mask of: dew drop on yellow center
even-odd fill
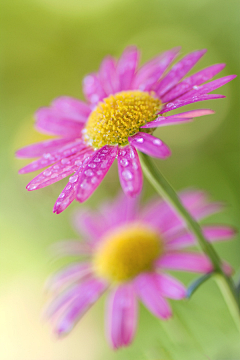
[[[85,141],[95,148],[99,148],[105,145],[115,145],[117,144],[123,146],[128,144],[128,137],[132,136],[138,132],[140,127],[156,118],[157,114],[161,107],[161,101],[154,97],[154,93],[149,94],[148,92],[139,91],[123,91],[110,96],[104,99],[98,105],[92,112],[89,117],[86,125],[83,131]]]
[[[134,224],[127,225],[114,229],[114,231],[108,233],[99,246],[93,258],[93,267],[96,274],[101,277],[106,279],[111,282],[122,282],[127,281],[135,277],[142,272],[153,270],[155,260],[163,253],[163,243],[158,233],[149,227],[138,223],[132,223]]]

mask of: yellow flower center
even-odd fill
[[[153,96],[155,93],[150,94],[146,92],[138,91],[121,91],[102,100],[90,115],[85,128],[83,131],[85,140],[87,143],[95,148],[99,148],[105,145],[114,145],[118,144],[122,146],[128,144],[128,137],[132,136],[138,132],[140,127],[148,122],[153,120],[156,118],[156,114],[160,109],[161,101]]]
[[[163,243],[158,233],[149,227],[138,223],[133,223],[133,224],[120,227],[111,232],[108,233],[99,246],[93,258],[93,266],[96,274],[112,282],[122,282],[130,280],[142,272],[153,270],[155,261],[163,251]]]

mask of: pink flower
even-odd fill
[[[134,47],[127,47],[117,62],[110,56],[106,57],[101,64],[99,72],[88,75],[84,80],[83,89],[87,102],[64,96],[53,101],[50,107],[40,108],[36,113],[36,128],[42,132],[58,136],[58,138],[28,146],[17,151],[16,155],[23,158],[34,157],[40,158],[18,171],[23,174],[48,167],[26,186],[29,191],[42,188],[71,175],[68,183],[58,198],[53,210],[56,213],[60,213],[75,199],[81,202],[85,201],[93,192],[104,178],[116,157],[117,157],[120,181],[125,194],[133,197],[141,193],[142,183],[142,172],[137,150],[157,158],[164,159],[170,156],[170,149],[159,139],[152,135],[154,128],[191,121],[195,117],[212,114],[213,110],[205,109],[193,110],[169,116],[165,115],[170,111],[195,102],[213,99],[223,98],[224,95],[208,94],[233,79],[235,75],[228,76],[206,83],[222,70],[226,64],[217,64],[206,68],[184,79],[184,77],[204,54],[206,50],[194,51],[184,57],[167,71],[179,52],[179,48],[175,48],[158,55],[138,69],[139,51]]]
[[[52,297],[46,309],[46,316],[51,320],[56,334],[61,335],[67,334],[84,314],[98,299],[105,291],[109,292],[106,311],[106,326],[107,336],[111,345],[115,349],[129,345],[132,341],[136,330],[138,313],[138,299],[157,317],[166,321],[172,314],[171,308],[166,298],[178,300],[183,299],[186,295],[186,290],[182,283],[166,273],[167,270],[175,270],[200,273],[207,273],[213,270],[211,262],[205,255],[191,251],[185,251],[185,247],[195,245],[195,237],[186,230],[182,221],[164,201],[154,201],[141,211],[137,210],[137,200],[122,196],[114,202],[103,206],[98,213],[84,210],[77,214],[75,221],[76,229],[85,234],[85,241],[64,241],[54,246],[58,256],[80,256],[82,260],[71,264],[52,276],[47,283],[47,287]],[[221,204],[208,202],[206,195],[200,191],[188,190],[179,194],[182,202],[195,219],[200,220],[222,208]],[[209,242],[213,242],[231,239],[235,233],[231,227],[219,225],[206,225],[201,228]],[[227,274],[231,274],[231,268],[227,263],[223,263],[223,268]]]

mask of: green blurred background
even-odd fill
[[[21,176],[16,173],[27,161],[13,159],[16,148],[47,138],[33,131],[33,113],[39,106],[47,106],[51,100],[61,95],[69,95],[83,100],[81,86],[82,78],[86,73],[97,70],[101,60],[107,53],[118,57],[126,45],[135,44],[142,49],[142,62],[164,50],[181,45],[183,54],[201,48],[208,48],[208,52],[193,71],[214,63],[226,62],[227,66],[220,75],[238,74],[240,61],[239,26],[240,2],[232,0],[167,0],[2,0],[1,20],[2,52],[2,99],[1,164],[1,287],[0,360],[112,360],[116,359],[149,360],[198,360],[202,359],[235,360],[240,359],[239,335],[218,288],[213,280],[203,285],[190,301],[171,302],[174,309],[174,318],[166,323],[160,322],[141,306],[138,331],[133,345],[116,353],[109,349],[103,333],[104,298],[100,300],[84,317],[71,334],[65,339],[57,340],[53,337],[50,327],[41,318],[41,313],[46,297],[42,290],[45,279],[49,273],[57,269],[61,264],[51,263],[48,249],[50,244],[62,239],[77,238],[70,221],[71,215],[80,205],[75,202],[62,215],[52,215],[52,208],[57,197],[66,183],[66,179],[50,187],[33,192],[26,192],[25,187],[32,177],[32,174]],[[194,123],[161,129],[157,134],[172,148],[172,157],[166,161],[155,161],[177,190],[190,186],[206,189],[214,199],[226,201],[229,206],[224,213],[215,216],[208,220],[231,224],[238,228],[240,211],[239,174],[239,80],[236,79],[218,92],[227,95],[226,99],[201,103],[199,107],[210,107],[216,111],[215,115],[198,118]],[[116,163],[100,187],[88,201],[86,205],[95,208],[103,199],[113,197],[120,189]],[[216,245],[217,251],[234,266],[236,279],[240,275],[239,238],[230,242]],[[145,180],[143,202],[155,193]],[[180,277],[187,285],[195,276],[184,274]]]

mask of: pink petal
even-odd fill
[[[121,347],[129,345],[132,341],[135,334],[137,321],[137,303],[134,291],[132,285],[128,284],[123,285],[119,285],[116,289],[112,291],[108,302],[107,313],[107,335],[110,343],[113,349],[117,349]]]
[[[213,267],[210,260],[204,255],[197,253],[183,253],[177,252],[179,253],[168,253],[162,256],[156,263],[157,266],[163,269],[175,270],[195,272],[198,273],[207,273],[212,271]]]
[[[209,109],[198,109],[196,110],[192,110],[181,113],[175,114],[176,115],[171,115],[165,118],[169,119],[177,117],[178,118],[193,118],[202,116],[207,115],[214,114],[215,112],[213,110]]]
[[[174,100],[190,90],[191,90],[196,86],[200,85],[214,77],[217,74],[225,67],[225,64],[217,64],[208,67],[186,78],[181,82],[176,85],[168,92],[162,97],[162,101],[165,103]]]
[[[19,170],[19,173],[22,174],[28,173],[34,171],[39,170],[55,163],[60,160],[63,160],[63,164],[68,162],[68,157],[77,153],[87,148],[85,144],[82,139],[76,139],[72,141],[68,140],[66,145],[55,151],[51,152],[45,152],[41,158],[31,163],[24,167]],[[57,166],[56,169],[58,168]]]
[[[220,241],[230,240],[235,234],[235,230],[230,227],[226,226],[221,226],[214,225],[216,226],[204,226],[202,227],[203,233],[207,240],[211,242]],[[169,237],[168,236],[167,248],[172,250],[177,249],[183,248],[187,246],[191,246],[196,244],[196,241],[194,235],[185,231],[181,231],[183,232],[178,232]]]
[[[136,291],[141,300],[148,309],[156,316],[160,318],[165,320],[172,316],[172,312],[170,307],[167,301],[163,297],[155,273],[145,273],[147,274],[142,274],[135,279],[134,282],[136,287]]]
[[[140,56],[138,49],[134,46],[130,46],[126,48],[118,62],[117,67],[117,74],[119,79],[120,85],[120,91],[132,89],[132,85],[137,67],[138,65],[139,56]]]
[[[180,97],[180,99],[187,99],[197,95],[197,96],[206,94],[224,85],[235,78],[236,78],[236,75],[229,75],[231,76],[226,76],[215,80],[203,85],[198,86],[194,86],[194,89],[185,94]]]
[[[192,121],[192,118],[201,116],[205,115],[209,115],[214,113],[214,111],[209,109],[199,109],[197,110],[193,110],[173,115],[165,117],[164,116],[160,116],[156,119],[152,121],[141,127],[142,128],[151,128],[169,125],[182,123],[183,122],[187,122]]]
[[[146,222],[150,224],[157,229],[162,233],[166,233],[170,234],[178,229],[182,229],[186,226],[177,213],[176,214],[169,204],[161,200],[154,200],[146,207],[140,216]],[[213,203],[208,203],[207,198],[205,193],[201,191],[192,190],[188,190],[179,193],[180,199],[189,212],[193,215],[197,216],[199,219],[212,213],[220,209],[219,204]]]
[[[74,141],[74,138],[61,138],[59,139],[52,139],[29,145],[18,150],[15,155],[20,158],[26,158],[37,157],[41,156],[45,153],[54,152],[65,145],[69,143]]]
[[[158,282],[159,289],[162,295],[162,296],[178,300],[182,299],[186,297],[186,289],[182,283],[177,280],[173,277],[172,276],[161,273],[162,274],[155,274],[156,281]]]
[[[99,238],[103,235],[106,230],[106,220],[104,216],[100,213],[99,212],[95,212],[92,210],[82,209],[84,210],[78,210],[75,215],[73,219],[74,226],[77,231],[81,234],[88,238],[92,241],[95,240],[99,240]]]
[[[171,155],[170,149],[161,140],[147,133],[141,132],[140,132],[135,135],[131,137],[127,138],[132,146],[137,148],[139,150],[149,155],[154,157],[163,159]]]
[[[190,98],[184,100],[178,99],[172,102],[166,104],[162,109],[159,114],[162,114],[173,110],[183,106],[191,104],[197,102],[201,101],[212,100],[221,98],[225,98],[225,96],[224,95],[214,94],[208,94],[210,95],[205,95],[193,96]]]
[[[75,282],[79,282],[85,280],[91,273],[91,268],[90,263],[86,262],[79,263],[79,262],[70,265],[64,268],[60,271],[50,277],[47,281],[46,286],[46,290],[49,291],[54,292],[58,291],[62,288],[70,285]]]
[[[59,196],[57,200],[54,205],[53,209],[53,213],[59,214],[65,210],[76,198],[77,187],[78,183],[77,182],[73,183],[72,183],[69,181]],[[79,172],[75,172],[73,176],[75,176],[75,177],[71,177],[71,182],[72,180],[72,178],[76,180],[79,175],[80,171]]]
[[[89,161],[84,172],[80,175],[79,184],[77,192],[77,200],[81,202],[86,201],[93,192],[101,182],[107,173],[113,162],[117,154],[117,146],[107,146],[107,145],[94,152],[95,153]]]
[[[76,164],[78,167],[78,169],[73,176],[69,178],[69,181],[58,198],[55,204],[53,209],[53,213],[59,214],[60,213],[66,209],[76,198],[77,188],[79,184],[79,179],[81,174],[85,168],[88,162],[92,155],[93,151],[91,149],[90,151],[86,151],[83,156],[84,157],[77,157]]]
[[[118,167],[120,182],[123,190],[125,194],[134,197],[140,194],[142,189],[143,179],[141,166],[138,155],[136,150],[133,146],[129,145],[118,149]]]
[[[199,60],[206,52],[205,48],[204,50],[201,50],[193,52],[187,55],[176,64],[172,67],[172,68],[163,79],[162,79],[157,87],[156,92],[159,97],[161,97],[182,79]]]
[[[76,171],[81,168],[83,160],[89,155],[89,150],[83,150],[83,151],[67,158],[63,159],[45,170],[37,176],[28,184],[26,188],[30,191],[39,189],[50,185],[62,179]],[[77,180],[77,176],[76,174],[69,179],[70,184],[74,184]],[[63,199],[65,194],[63,192],[60,198]]]
[[[116,64],[114,59],[110,56],[107,56],[102,62],[99,73],[99,78],[101,82],[107,96],[108,96],[115,93],[119,91],[119,82],[116,71]]]
[[[91,104],[95,105],[104,98],[106,97],[106,94],[103,88],[99,78],[97,74],[92,73],[92,74],[87,75],[84,79],[83,84],[83,91],[86,98]]]
[[[171,63],[175,58],[179,52],[180,48],[178,47],[179,48],[174,48],[161,54],[145,64],[140,68],[135,77],[133,84],[133,88],[135,89],[139,89],[143,91],[147,91],[151,90],[164,72]]]
[[[68,116],[60,114],[60,113],[52,108],[43,107],[38,110],[35,114],[36,121],[35,126],[38,131],[49,134],[55,135],[59,135],[65,137],[79,137],[83,128],[83,123],[78,122],[69,118]]]
[[[135,220],[138,216],[138,213],[139,197],[132,198],[128,196],[126,196],[122,191],[116,199],[110,204],[108,203],[101,206],[101,211],[105,218],[105,224],[107,223],[109,228],[110,227],[114,227],[120,224]]]
[[[71,331],[76,322],[81,318],[84,314],[98,299],[106,289],[106,285],[98,280],[92,279],[80,285],[79,285],[75,291],[75,293],[72,297],[71,301],[61,315],[56,319],[54,327],[55,327],[55,331],[58,335],[62,335],[66,334]]]
[[[65,117],[79,122],[81,123],[85,123],[87,119],[91,112],[91,108],[86,103],[76,99],[66,96],[61,96],[53,101],[51,105],[56,110]]]
[[[166,117],[160,116],[155,120],[146,124],[140,128],[154,128],[163,126],[174,125],[183,123],[187,122],[191,122],[193,120],[192,118],[178,117]]]

